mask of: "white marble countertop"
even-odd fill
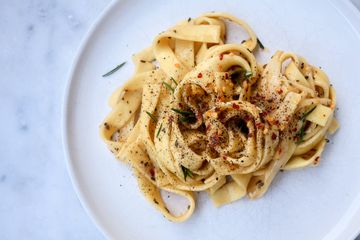
[[[65,164],[61,138],[61,114],[64,91],[68,72],[80,43],[90,26],[111,0],[73,0],[32,0],[30,1],[8,1],[2,3],[0,9],[0,63],[2,75],[0,79],[0,106],[2,118],[1,122],[0,151],[0,239],[105,239],[84,211],[76,195],[69,178]]]
[[[29,1],[8,1],[0,6],[0,64],[2,72],[0,94],[0,107],[2,115],[1,125],[0,146],[0,239],[103,239],[102,235],[83,210],[70,181],[65,164],[61,138],[61,110],[65,86],[69,69],[82,39],[91,25],[110,0],[79,0],[75,1],[67,0],[58,1],[36,0]],[[360,1],[356,0],[359,7]]]

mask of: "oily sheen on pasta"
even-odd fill
[[[185,20],[158,35],[150,47],[134,55],[135,73],[125,84],[114,92],[109,101],[111,111],[100,127],[101,136],[113,154],[130,165],[137,178],[140,189],[148,200],[168,219],[177,222],[184,221],[191,216],[195,208],[195,192],[206,191],[216,206],[227,204],[246,196],[252,199],[260,198],[268,189],[273,179],[280,170],[290,170],[319,164],[321,154],[325,148],[327,134],[336,132],[338,125],[334,117],[336,102],[335,92],[326,75],[321,69],[311,65],[303,58],[293,53],[277,51],[265,65],[259,64],[253,53],[263,46],[251,28],[244,22],[226,13],[207,13],[197,18]],[[182,215],[176,215],[169,211],[160,193],[162,189],[187,198],[189,204]],[[226,43],[226,22],[231,22],[246,31],[248,37],[240,43]]]

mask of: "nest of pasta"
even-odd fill
[[[336,103],[335,92],[324,72],[293,53],[277,51],[265,66],[258,64],[253,52],[263,47],[253,31],[245,22],[225,13],[209,13],[196,18],[183,21],[156,37],[152,46],[134,55],[133,60],[136,67],[133,77],[123,86],[114,92],[109,101],[112,110],[101,126],[101,135],[114,155],[119,159],[126,161],[131,165],[136,176],[141,190],[150,202],[169,219],[173,221],[183,221],[190,217],[195,207],[195,191],[207,191],[216,206],[226,204],[247,196],[252,199],[260,197],[267,191],[273,179],[280,170],[288,170],[317,165],[326,143],[327,133],[333,133],[337,127],[337,123],[333,116]],[[176,215],[170,211],[161,197],[160,190],[166,190],[185,197],[189,200],[189,206],[183,214]],[[237,24],[247,32],[248,38],[237,44],[226,43],[226,20]]]

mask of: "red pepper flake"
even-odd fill
[[[274,133],[272,133],[272,140],[275,140],[277,137],[278,136]]]
[[[250,121],[251,119],[247,114],[244,118],[245,121]]]
[[[221,143],[221,139],[219,135],[213,134],[215,135],[210,136],[210,144],[209,142],[210,147],[214,147],[219,145]]]
[[[262,112],[261,111],[260,116],[263,118],[267,117],[265,116],[268,115],[268,112],[266,111]]]
[[[273,117],[269,116],[267,116],[266,119],[272,126],[274,124],[274,120]]]
[[[282,88],[280,88],[276,91],[280,94],[284,93],[283,92]]]
[[[228,157],[224,155],[223,157],[222,155],[223,160],[226,160],[227,158]]]
[[[222,52],[219,56],[220,60],[223,60],[223,54]]]
[[[154,182],[155,178],[155,172],[154,168],[151,168],[150,171],[151,178]]]
[[[216,98],[218,99],[217,100],[220,102],[224,102],[225,99],[224,96],[220,96]]]
[[[297,132],[297,128],[295,128],[291,131],[296,132]]]
[[[259,122],[255,124],[256,128],[261,129],[264,127],[264,124],[260,122]]]
[[[225,74],[225,79],[229,79],[229,76],[227,72]]]
[[[207,125],[206,126],[206,131],[208,131],[210,129],[211,125],[209,124]]]
[[[239,110],[240,108],[240,106],[235,103],[233,103],[232,106],[233,108]]]
[[[278,148],[280,149],[278,151],[280,155],[282,152],[282,148]]]
[[[200,72],[197,77],[200,78],[202,78],[202,73]]]

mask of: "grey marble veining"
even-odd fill
[[[21,0],[2,2],[0,9],[0,110],[1,114],[0,157],[0,239],[104,239],[101,234],[83,210],[71,184],[65,165],[61,137],[61,112],[64,89],[69,69],[82,39],[91,25],[110,0],[77,1],[63,0],[59,1],[37,0],[22,1]]]
[[[103,239],[103,237],[81,207],[67,174],[61,142],[61,108],[67,75],[77,50],[87,30],[110,0],[95,0],[91,1],[81,0],[74,1],[66,0],[31,0],[25,1],[15,0],[2,2],[0,9],[0,111],[1,115],[0,154],[0,239]],[[360,0],[354,0],[355,4],[360,7]]]

